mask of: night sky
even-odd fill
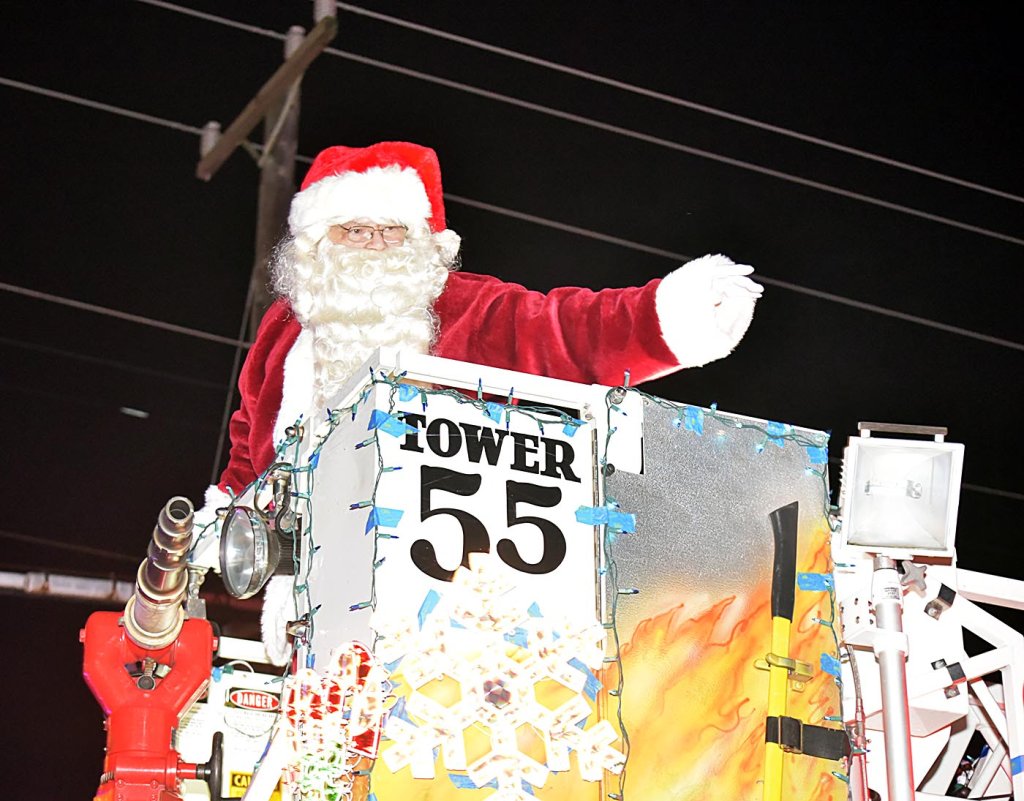
[[[984,6],[962,3],[836,4],[443,2],[368,2],[358,7],[533,57],[533,63],[341,8],[338,37],[302,81],[299,154],[307,160],[325,146],[399,139],[433,146],[442,162],[449,225],[463,237],[463,267],[543,290],[562,285],[629,287],[663,275],[685,258],[718,251],[754,266],[767,288],[746,338],[729,359],[650,383],[645,389],[666,398],[831,431],[833,458],[861,419],[946,426],[966,450],[958,545],[961,566],[1024,579],[1017,540],[1024,499],[1024,473],[1015,443],[1024,371],[1020,268],[1024,235],[1020,100],[1023,71],[1016,28]],[[291,25],[312,26],[311,3],[297,0],[167,4],[121,0],[43,3],[7,0],[0,9],[0,212],[5,238],[0,261],[0,393],[7,449],[0,568],[131,577],[163,502],[179,493],[199,501],[212,473],[236,348],[197,334],[237,339],[253,257],[258,171],[251,156],[238,150],[209,184],[194,178],[199,128],[211,118],[227,126],[281,61],[281,34]],[[90,798],[102,763],[101,714],[81,680],[77,632],[91,609],[87,604],[2,596],[7,693],[4,760],[34,798]],[[182,327],[175,332],[66,304],[64,300]],[[537,58],[646,90],[642,93],[538,64]],[[807,136],[875,155],[888,163],[809,141]],[[111,552],[108,557],[52,546],[46,540]],[[192,7],[218,19],[187,16]]]

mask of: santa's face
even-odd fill
[[[331,225],[315,242],[312,235],[301,233],[280,245],[273,270],[275,289],[290,301],[297,320],[313,334],[315,388],[313,401],[321,407],[379,346],[427,354],[436,334],[436,323],[431,308],[446,283],[451,264],[426,226],[403,230],[400,238],[393,221],[359,218],[338,224],[333,237]]]

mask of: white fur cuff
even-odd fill
[[[727,356],[740,341],[751,322],[756,301],[763,288],[747,277],[753,270],[749,266],[736,264],[723,255],[708,255],[687,263],[665,277],[656,291],[656,309],[664,340],[675,355],[681,367],[697,367]]]
[[[215,523],[217,519],[217,510],[228,506],[231,502],[231,497],[214,484],[209,486],[205,492],[203,507],[194,513],[194,531],[198,532]],[[207,534],[213,534],[212,528]]]

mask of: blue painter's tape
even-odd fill
[[[376,409],[372,411],[370,420],[368,426],[368,430],[378,429],[392,436],[399,437],[409,433],[416,433],[416,428],[395,417],[380,410]]]
[[[1016,775],[1024,771],[1024,755],[1019,755],[1010,759],[1011,775]]]
[[[399,384],[398,391],[400,401],[410,401],[417,397],[419,393],[419,389],[411,385],[402,383],[404,384]]]
[[[495,402],[488,402],[484,412],[485,416],[489,418],[496,423],[500,423],[502,414],[504,411],[504,406]]]
[[[577,657],[574,657],[567,661],[569,665],[574,668],[581,672],[586,673],[588,670],[587,666]]]
[[[497,779],[493,779],[483,785],[478,786],[467,776],[463,776],[459,774],[449,773],[449,778],[458,789],[482,789],[486,788],[493,789],[498,789]],[[435,752],[438,750],[435,747]]]
[[[543,617],[539,606],[535,601],[529,606],[528,611],[529,616],[537,618]]]
[[[610,529],[631,533],[635,532],[636,528],[636,519],[634,514],[630,513],[625,513],[613,510],[609,510],[608,519],[608,525]]]
[[[320,455],[320,451],[316,451],[310,456],[309,461],[310,466],[314,469],[317,468]]]
[[[421,630],[427,616],[433,611],[440,599],[440,595],[434,590],[429,590],[424,599],[418,612],[418,619],[419,627]]]
[[[448,776],[453,785],[458,789],[477,789],[477,787],[470,777],[464,775],[449,773]]]
[[[395,717],[413,725],[416,725],[409,716],[406,711],[406,701],[405,697],[400,697],[391,708],[389,712],[389,716]]]
[[[841,678],[842,673],[840,661],[830,654],[822,652],[820,656],[820,665],[822,670],[837,678]]]
[[[604,507],[587,507],[581,506],[576,511],[576,521],[589,525],[606,525],[613,530],[633,533],[636,529],[636,519],[634,514],[622,512]]]
[[[584,692],[591,701],[595,700],[598,693],[603,686],[587,665],[577,658],[574,657],[568,661],[569,665],[583,673],[587,678],[584,688]]]
[[[683,425],[684,429],[695,433],[699,436],[702,436],[704,432],[704,411],[698,407],[685,406],[683,412]]]
[[[572,438],[576,433],[580,426],[584,423],[580,420],[574,418],[566,423],[563,428],[563,433]]]
[[[826,591],[831,590],[834,586],[834,580],[832,574],[828,573],[798,573],[797,578],[797,585],[801,590],[814,591]]]
[[[768,421],[766,428],[767,435],[769,440],[775,443],[778,447],[783,448],[785,443],[782,437],[789,432],[790,426],[772,421]]]
[[[581,506],[576,510],[575,517],[578,522],[589,525],[598,525],[607,521],[607,510],[602,507],[593,507]]]
[[[505,640],[518,646],[524,649],[528,647],[528,632],[523,627],[516,627],[513,631],[509,632],[504,635]]]
[[[451,628],[460,629],[466,629],[466,626],[458,621],[454,618],[449,618],[449,624]]]
[[[369,514],[364,532],[367,533],[372,529],[376,527],[389,528],[393,528],[397,527],[404,513],[402,510],[373,506]]]
[[[808,454],[810,463],[818,465],[823,464],[827,464],[828,460],[827,448],[815,446],[804,446]]]

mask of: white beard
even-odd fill
[[[437,323],[431,307],[444,288],[453,260],[446,258],[429,232],[410,232],[404,244],[377,251],[332,244],[326,237],[315,243],[300,235],[284,241],[278,249],[273,270],[274,290],[289,300],[298,322],[312,332],[314,361],[313,407],[321,409],[378,346],[428,354],[437,334]]]

